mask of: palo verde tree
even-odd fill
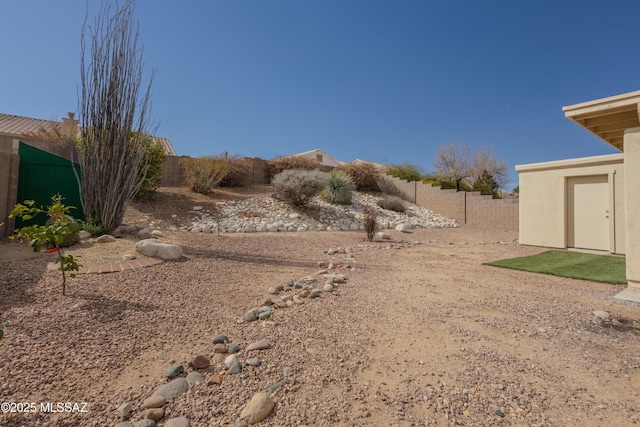
[[[86,17],[82,28],[81,47],[81,91],[79,101],[79,121],[81,134],[79,143],[80,163],[83,175],[81,191],[84,211],[87,218],[99,221],[106,232],[110,232],[122,222],[126,208],[141,186],[147,174],[148,160],[145,156],[147,146],[143,135],[149,135],[150,89],[155,73],[151,75],[144,91],[142,50],[138,45],[138,24],[133,21],[134,0],[125,0],[116,10],[103,3],[92,25]]]

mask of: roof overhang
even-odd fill
[[[566,117],[584,128],[619,150],[624,152],[623,147],[624,131],[627,129],[640,126],[640,91],[637,91],[564,107],[562,107]]]

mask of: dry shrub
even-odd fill
[[[378,202],[378,206],[384,209],[393,211],[398,212],[405,212],[405,208],[404,201],[400,198],[396,196],[384,195]]]
[[[319,169],[320,164],[314,160],[306,157],[296,156],[279,156],[267,161],[266,160],[268,177],[270,180],[278,174],[286,170],[303,170],[310,171]]]
[[[386,175],[379,174],[377,178],[377,183],[379,188],[382,193],[386,195],[390,195],[398,197],[403,198],[403,194],[393,182],[391,178]]]
[[[377,212],[375,208],[371,206],[367,205],[363,205],[362,210],[363,208],[363,213],[364,217],[363,220],[364,224],[364,228],[366,232],[368,240],[371,241],[373,240],[377,226]]]
[[[327,173],[316,170],[309,171],[299,170],[286,170],[274,176],[271,182],[274,190],[274,197],[287,203],[294,206],[304,206],[324,189],[327,183]]]
[[[338,166],[336,170],[348,175],[353,181],[357,191],[364,191],[379,192],[380,190],[377,180],[379,172],[372,163],[365,162],[359,163],[349,163]]]
[[[230,156],[227,156],[228,166],[229,168],[227,174],[218,185],[221,187],[242,187],[244,184],[244,179],[248,173],[251,166],[250,164],[251,160],[245,157],[237,155]]]
[[[224,154],[213,156],[204,156],[196,158],[184,157],[180,159],[180,164],[182,165],[184,173],[183,176],[184,183],[194,192],[204,194],[208,194],[212,192],[226,176],[229,170],[228,156]]]

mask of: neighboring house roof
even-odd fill
[[[0,113],[0,133],[11,135],[21,135],[34,134],[45,130],[50,131],[62,124],[54,121],[32,118]]]
[[[322,150],[318,149],[311,150],[289,156],[290,157],[304,157],[312,159],[325,166],[336,167],[344,163],[335,159],[328,154]]]
[[[156,142],[160,142],[164,147],[166,156],[167,155],[173,156],[177,156],[177,155],[169,139],[160,137],[155,137],[152,139]]]
[[[619,95],[573,105],[562,107],[566,117],[578,124],[619,150],[623,152],[623,141],[625,128],[627,129],[640,126],[640,113],[637,108],[640,103],[640,91],[636,91]]]
[[[357,159],[352,162],[354,164],[368,163],[372,165],[377,169],[380,171],[388,167],[388,166],[382,164],[369,161],[360,159]]]
[[[43,135],[54,133],[65,128],[65,126],[77,124],[74,118],[74,113],[69,113],[69,118],[63,118],[61,122],[13,115],[10,114],[0,113],[0,134],[19,137],[24,136],[43,139]],[[154,141],[160,142],[164,146],[166,155],[176,156],[176,152],[168,138],[158,137],[154,137]]]

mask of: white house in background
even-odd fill
[[[335,159],[328,154],[324,151],[319,149],[314,149],[312,150],[292,155],[287,157],[303,157],[311,159],[317,162],[322,166],[335,167],[339,166],[345,162],[343,162]]]
[[[372,165],[379,171],[381,171],[388,167],[388,166],[382,164],[369,161],[360,159],[356,159],[351,163],[356,164],[367,163]]]
[[[563,108],[566,117],[602,139],[622,152],[617,154],[522,165],[516,166],[520,180],[519,240],[521,244],[561,248],[579,248],[626,254],[626,275],[629,287],[616,296],[622,299],[640,302],[640,91],[620,95],[568,106]]]

